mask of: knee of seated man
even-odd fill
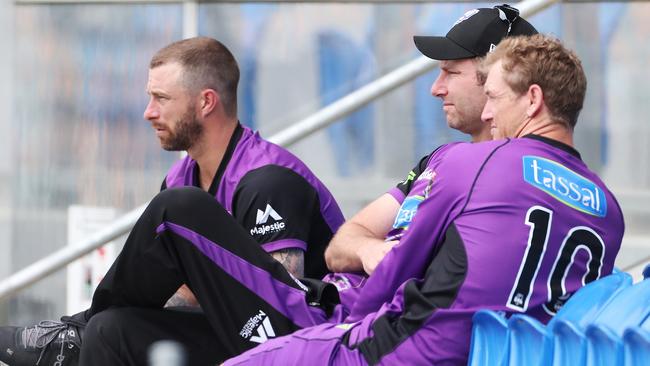
[[[187,186],[189,187],[178,187],[166,189],[158,194],[152,201],[150,206],[155,207],[163,208],[167,211],[176,212],[192,212],[206,205],[214,205],[216,201],[211,195],[199,188]]]
[[[98,313],[91,317],[90,321],[86,325],[83,337],[83,348],[92,347],[96,345],[113,346],[123,338],[125,334],[129,334],[129,329],[133,329],[127,325],[131,323],[130,318],[130,314],[127,309],[114,308],[106,310]]]

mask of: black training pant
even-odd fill
[[[81,366],[124,365],[145,365],[147,348],[152,342],[162,339],[174,339],[185,345],[190,354],[191,365],[214,364],[251,348],[270,337],[288,334],[300,328],[321,323],[326,320],[326,314],[321,308],[308,305],[311,291],[302,286],[276,261],[207,193],[197,188],[186,187],[166,190],[157,195],[144,212],[131,232],[122,251],[94,293],[92,307],[84,313],[88,324],[85,331],[80,359]],[[196,296],[204,313],[193,311],[163,310],[164,303],[185,282]]]

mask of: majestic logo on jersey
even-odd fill
[[[274,209],[268,203],[264,211],[257,209],[256,222],[256,226],[251,229],[250,232],[251,235],[262,235],[279,232],[284,230],[286,226],[282,219],[283,219]],[[271,224],[267,224],[269,218],[273,219],[275,222]]]
[[[600,217],[604,217],[607,212],[607,204],[605,194],[596,184],[558,163],[547,159],[535,156],[523,156],[523,177],[526,182],[550,195],[561,202],[575,209],[588,214]]]
[[[261,310],[259,310],[259,313],[250,318],[239,333],[243,338],[255,343],[262,343],[266,342],[270,338],[275,337],[275,333],[271,325],[269,317]]]
[[[269,217],[273,218],[276,222],[282,219],[282,218],[268,203],[264,211],[258,209],[257,212],[256,223],[257,225],[266,223]]]

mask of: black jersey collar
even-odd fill
[[[239,141],[243,133],[243,129],[239,121],[231,137],[226,150],[209,188],[208,193],[214,196],[216,193],[226,168]],[[200,168],[197,163],[195,167],[193,176],[194,185],[200,188]]]
[[[559,141],[542,136],[533,134],[529,134],[522,137],[529,138],[544,142],[555,147],[565,151],[576,157],[581,160],[581,156],[579,152],[574,148],[566,144]]]

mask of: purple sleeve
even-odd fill
[[[390,195],[400,204],[405,200],[403,199],[407,196],[397,187],[394,187],[385,193],[387,193]]]
[[[367,314],[377,310],[386,302],[390,302],[400,285],[405,281],[412,278],[422,278],[428,265],[441,242],[450,223],[461,211],[474,178],[476,169],[459,169],[455,164],[442,158],[447,154],[440,154],[430,160],[428,167],[436,174],[432,183],[430,196],[422,202],[409,228],[399,242],[386,256],[380,263],[373,274],[369,278],[360,295],[365,300],[355,303],[350,316],[346,321],[358,321]]]

